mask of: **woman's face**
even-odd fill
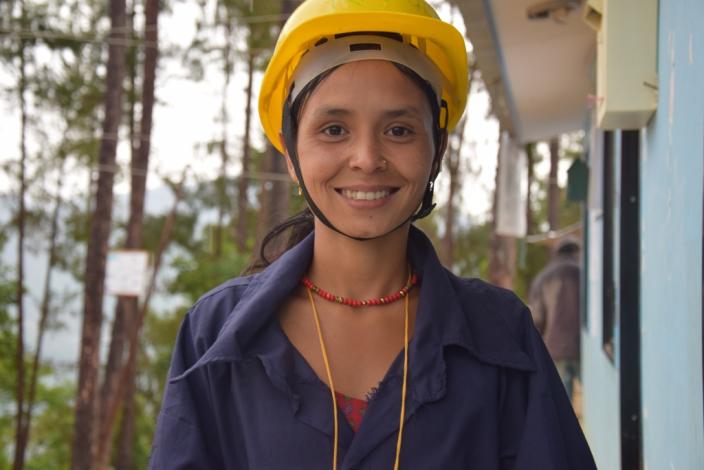
[[[307,189],[312,199],[333,225],[346,234],[357,237],[373,237],[386,233],[408,218],[419,206],[430,176],[434,152],[432,112],[426,96],[414,82],[391,63],[377,60],[369,60],[350,63],[340,66],[318,85],[304,104],[299,121],[297,147],[302,175]],[[289,171],[294,175],[289,161]]]

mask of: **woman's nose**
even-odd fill
[[[387,165],[387,161],[383,158],[382,145],[377,136],[370,134],[359,136],[353,143],[353,148],[351,149],[350,168],[362,171],[366,173],[372,173],[385,170]]]

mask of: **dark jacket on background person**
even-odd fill
[[[500,470],[595,470],[594,461],[548,353],[534,327],[528,310],[512,293],[477,280],[457,278],[442,267],[427,237],[413,227],[409,239],[409,260],[421,279],[419,304],[414,334],[409,346],[409,384],[400,468],[418,470],[457,469]],[[330,392],[283,333],[277,318],[278,307],[297,286],[312,258],[313,234],[257,275],[231,280],[202,297],[188,313],[178,335],[149,465],[152,470],[202,469],[263,470],[276,469],[327,470],[331,468],[333,424]],[[340,420],[339,469],[392,469],[399,421],[403,354],[399,354],[374,394],[356,435],[342,416]]]
[[[540,333],[553,360],[578,360],[580,348],[580,270],[578,262],[574,259],[572,254],[558,251],[556,258],[549,263],[538,275],[531,286],[529,297],[529,303],[535,324]]]

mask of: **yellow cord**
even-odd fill
[[[404,312],[404,367],[403,372],[402,395],[399,428],[397,440],[396,457],[395,459],[394,470],[398,470],[400,462],[400,455],[402,443],[402,438],[404,425],[405,407],[407,388],[408,358],[408,344],[409,308],[409,295],[406,295],[404,301],[405,305]]]
[[[336,470],[337,466],[338,438],[338,417],[337,402],[335,396],[334,386],[325,345],[324,342],[320,325],[319,318],[313,297],[310,289],[307,289],[308,296],[311,304],[317,331],[326,372],[333,405],[334,436],[333,453],[333,464],[332,469]]]
[[[338,411],[331,371],[317,311],[312,293],[309,287],[307,291],[316,327],[324,363],[333,405],[334,436],[333,439],[333,464],[332,469],[336,470],[337,466],[338,444]],[[402,391],[401,410],[400,414],[399,429],[397,440],[394,470],[399,469],[403,430],[404,426],[405,408],[407,389],[408,361],[408,345],[409,341],[408,337],[409,317],[409,294],[404,297],[404,361]]]

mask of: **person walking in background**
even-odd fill
[[[537,275],[532,284],[529,295],[529,302],[535,325],[541,334],[548,350],[557,368],[569,397],[573,398],[573,381],[579,378],[580,358],[580,284],[579,245],[574,238],[568,237],[559,242],[554,259]]]

